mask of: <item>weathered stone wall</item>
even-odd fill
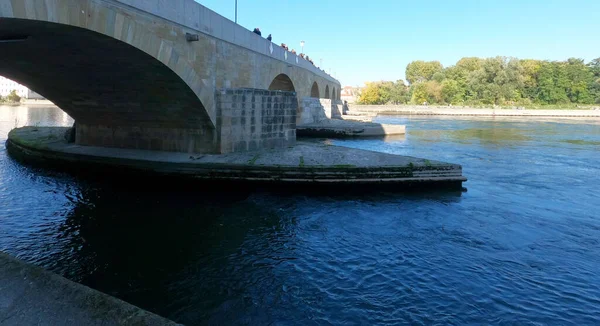
[[[90,125],[78,122],[76,129],[76,144],[81,145],[137,149],[179,152],[198,153],[216,153],[218,149],[216,133],[214,128],[195,129],[171,128],[163,128],[123,126]]]
[[[158,128],[139,126],[113,126],[86,124],[78,122],[76,129],[76,143],[81,145],[181,152],[196,153],[224,153],[294,146],[296,139],[296,112],[298,104],[295,92],[272,91],[253,89],[224,89],[216,92],[214,96],[217,109],[217,128],[194,129],[178,128]]]
[[[343,111],[343,102],[340,100],[332,100],[331,103],[331,118],[336,119],[342,119]]]
[[[297,120],[297,124],[309,124],[318,123],[326,119],[342,119],[343,101],[339,100],[322,99],[310,97],[304,97],[301,102]]]
[[[219,132],[219,153],[225,153],[272,148],[281,148],[295,145],[296,139],[296,113],[298,102],[295,92],[272,91],[253,89],[224,89],[216,92],[217,122]]]
[[[307,124],[318,123],[328,118],[325,113],[325,109],[319,98],[309,97],[302,98],[297,119],[297,124]]]

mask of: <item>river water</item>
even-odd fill
[[[413,194],[372,192],[338,195],[281,194],[262,191],[243,194],[228,191],[164,189],[87,179],[24,166],[7,157],[4,143],[8,130],[19,125],[71,125],[71,119],[56,108],[0,107],[0,250],[184,324],[275,324],[298,325],[325,324],[545,324],[600,325],[600,121],[548,119],[541,121],[522,119],[409,118],[397,117],[378,118],[381,122],[407,124],[408,134],[400,139],[332,141],[338,145],[459,163],[469,180],[463,193],[431,192]]]

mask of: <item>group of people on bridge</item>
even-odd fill
[[[307,55],[304,55],[304,53],[301,53],[299,56],[314,65],[314,63],[312,59]],[[288,47],[285,43],[281,43],[281,45],[280,46],[285,50],[290,52],[294,54],[297,54],[297,52],[293,49],[290,51]],[[258,27],[253,30],[253,32],[256,34],[260,36],[262,36],[262,33]],[[271,42],[272,42],[272,36],[270,33],[266,39]]]

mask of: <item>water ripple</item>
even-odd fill
[[[459,162],[469,178],[468,192],[460,194],[440,192],[421,194],[370,193],[351,195],[309,196],[259,192],[244,194],[217,191],[139,188],[135,184],[82,180],[66,175],[19,165],[7,156],[3,140],[12,125],[0,123],[0,248],[21,258],[185,324],[384,325],[547,325],[600,325],[600,218],[599,168],[597,164],[600,124],[544,121],[397,118],[389,117],[384,122],[407,124],[411,133],[402,141],[383,142],[379,140],[337,141],[338,145]],[[64,123],[60,112],[50,108],[40,108],[24,120],[53,125]],[[21,114],[19,109],[11,108],[9,114]]]

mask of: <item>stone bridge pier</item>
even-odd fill
[[[218,153],[288,146],[295,142],[295,125],[304,111],[298,104],[303,98],[339,99],[340,83],[304,59],[268,41],[191,0],[0,0],[0,74],[27,86],[52,101],[77,121],[76,143],[82,145],[198,153]]]

